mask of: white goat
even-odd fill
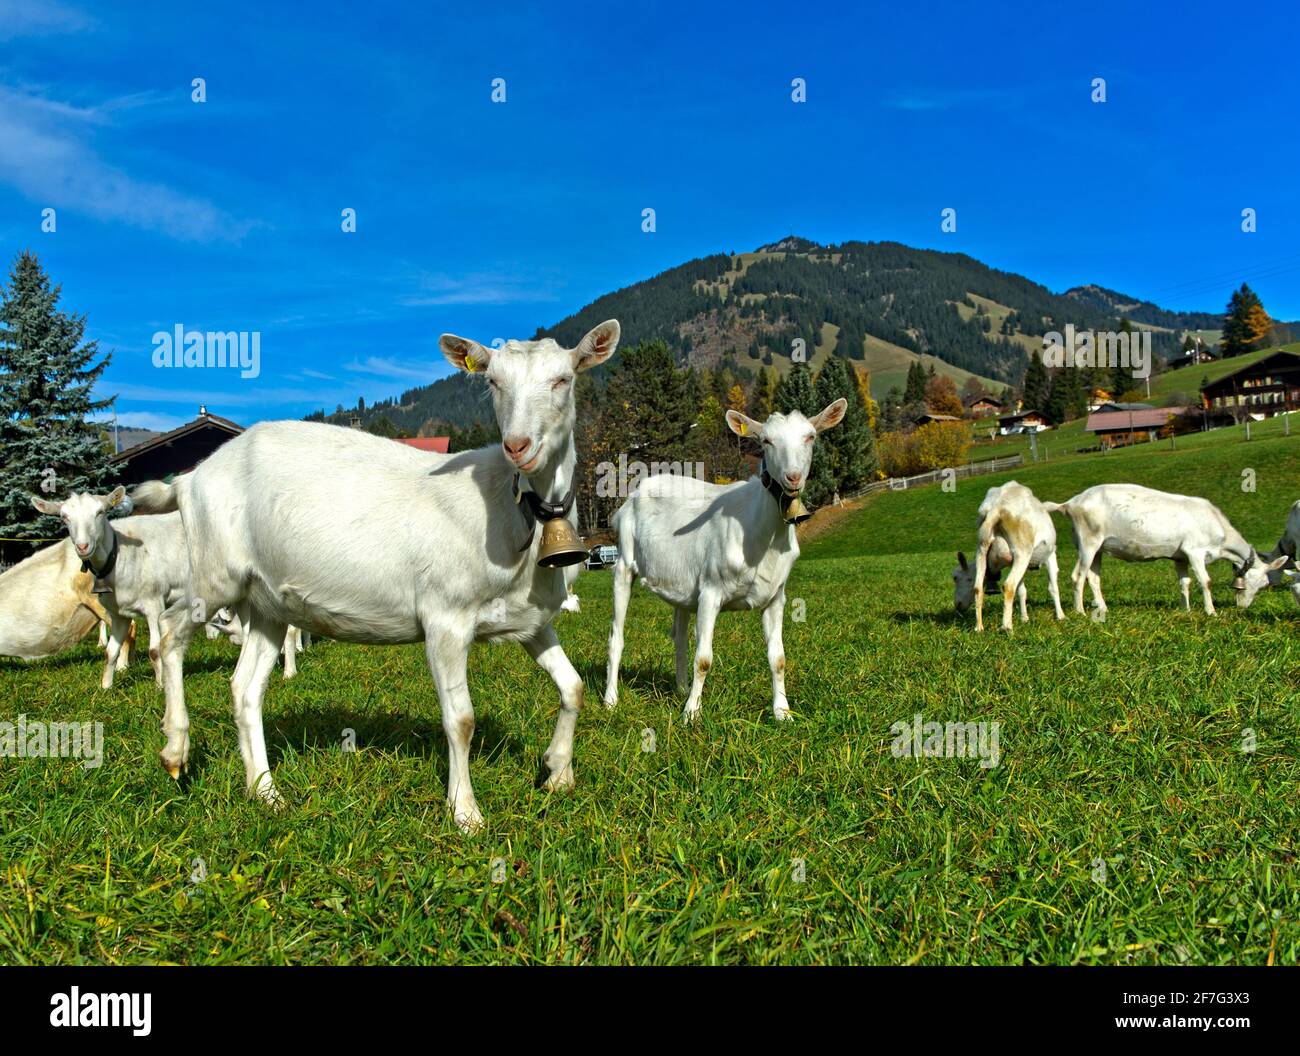
[[[1107,608],[1100,589],[1100,567],[1103,553],[1128,561],[1173,560],[1185,609],[1190,609],[1190,570],[1202,587],[1205,613],[1215,615],[1207,565],[1218,559],[1231,561],[1235,571],[1233,584],[1239,608],[1248,606],[1258,591],[1268,583],[1269,572],[1280,568],[1288,558],[1280,557],[1272,563],[1264,562],[1218,508],[1204,498],[1167,493],[1132,484],[1108,484],[1091,487],[1056,507],[1070,518],[1078,559],[1071,577],[1075,588],[1074,610],[1083,612],[1084,584],[1089,584],[1098,613],[1104,617]]]
[[[96,595],[92,594],[93,576],[80,570],[80,561],[68,539],[39,550],[0,576],[0,655],[32,660],[52,655],[77,643],[99,623],[103,625],[110,618]],[[118,657],[119,668],[126,665],[127,655],[125,649]]]
[[[1011,568],[1002,589],[1004,599],[1003,630],[1013,630],[1013,599],[1018,596],[1022,622],[1028,620],[1026,590],[1023,579],[1028,568],[1046,567],[1049,589],[1057,620],[1064,618],[1059,595],[1055,528],[1049,514],[1057,505],[1041,503],[1028,488],[1014,481],[990,488],[979,508],[975,570],[969,567],[964,553],[958,553],[959,568],[954,571],[954,605],[960,613],[975,605],[977,631],[983,631],[982,610],[985,590],[997,587],[1002,568]]]
[[[555,732],[545,756],[552,790],[573,786],[573,734],[583,698],[583,682],[562,650],[551,623],[566,596],[564,571],[537,565],[541,535],[535,520],[558,513],[575,525],[574,374],[608,360],[618,344],[619,324],[609,320],[590,331],[572,351],[551,340],[510,341],[495,350],[450,334],[439,340],[443,353],[457,368],[486,375],[503,444],[446,456],[421,451],[355,430],[315,423],[287,421],[258,424],[228,442],[173,486],[151,481],[136,490],[138,509],[180,508],[191,553],[193,599],[209,612],[247,602],[251,618],[231,688],[249,792],[273,804],[281,802],[269,772],[261,715],[265,687],[288,624],[345,641],[391,644],[423,641],[440,701],[449,750],[448,806],[458,826],[469,832],[483,823],[470,781],[469,752],[475,721],[467,686],[467,654],[473,641],[518,641],[557,684],[562,702]],[[189,745],[182,691],[181,659],[192,629],[183,609],[164,613],[163,665],[166,692],[180,704],[166,727],[165,766],[182,765]]]
[[[762,443],[762,472],[743,482],[719,486],[687,476],[654,475],[643,481],[610,522],[618,537],[619,556],[613,571],[614,603],[604,704],[611,708],[617,703],[619,666],[624,643],[624,623],[634,576],[674,608],[673,623],[678,691],[685,692],[688,663],[690,611],[695,610],[697,643],[693,680],[683,719],[692,722],[699,713],[705,678],[711,666],[714,625],[719,611],[761,609],[773,690],[773,714],[778,721],[791,716],[784,686],[785,659],[781,635],[786,581],[799,552],[794,525],[785,514],[808,480],[816,434],[841,422],[848,403],[839,398],[810,420],[800,413],[774,414],[762,424],[732,409],[725,414],[729,428],[738,435],[752,437]]]
[[[97,587],[109,589],[99,596],[109,617],[110,630],[101,687],[112,686],[114,666],[135,618],[145,618],[149,629],[149,655],[158,684],[163,684],[160,660],[161,616],[167,606],[184,600],[189,572],[189,559],[179,514],[127,517],[109,521],[107,513],[125,499],[125,489],[121,485],[105,496],[76,492],[60,503],[35,496],[30,501],[39,512],[61,518],[84,571],[94,575]]]
[[[1300,501],[1296,501],[1289,509],[1283,534],[1273,551],[1260,555],[1261,559],[1272,564],[1278,557],[1285,557],[1286,561],[1281,568],[1269,574],[1269,586],[1288,586],[1297,602],[1300,603],[1300,575],[1295,570],[1297,555],[1300,551]]]

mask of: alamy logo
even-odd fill
[[[20,714],[16,722],[0,721],[0,758],[64,758],[81,759],[84,769],[95,769],[103,764],[103,725],[98,722],[58,722],[28,721],[25,714]]]
[[[1134,378],[1143,379],[1150,376],[1152,358],[1150,330],[1133,333],[1125,331],[1098,333],[1094,331],[1076,331],[1073,324],[1067,324],[1064,332],[1050,331],[1043,336],[1043,364],[1050,368],[1073,367],[1088,369],[1105,366],[1112,368],[1121,367],[1129,371]]]
[[[55,1027],[130,1027],[134,1036],[143,1037],[151,1033],[151,994],[115,994],[81,993],[79,987],[72,986],[69,993],[57,993],[51,996],[50,1024]]]
[[[684,497],[695,494],[690,485],[681,483],[687,479],[705,481],[704,462],[655,462],[648,464],[638,461],[629,462],[625,453],[621,453],[617,464],[610,461],[601,462],[596,467],[597,478],[595,487],[596,495],[602,498],[626,498],[645,480],[651,478],[668,478],[659,482],[657,493],[665,497]]]
[[[996,767],[1000,759],[1000,722],[925,722],[921,713],[916,713],[911,723],[901,720],[892,724],[890,731],[895,737],[890,753],[896,758],[942,757],[947,758],[978,758],[980,767],[988,769]]]
[[[157,331],[152,338],[153,347],[152,362],[156,368],[228,368],[239,369],[241,378],[257,378],[260,373],[260,331],[209,331],[185,330],[183,324],[176,324],[172,331]]]

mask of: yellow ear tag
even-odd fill
[[[464,362],[466,370],[471,373],[476,372],[477,365],[472,354],[466,354],[464,358]]]
[[[748,429],[747,424],[743,419],[740,423],[740,435],[744,436],[747,435]]]

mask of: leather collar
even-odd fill
[[[110,588],[103,584],[103,580],[112,573],[115,567],[119,551],[119,536],[110,524],[111,543],[109,553],[102,567],[97,570],[92,566],[90,556],[81,561],[81,571],[93,573],[95,579],[93,593],[100,594],[112,592]]]
[[[523,545],[518,552],[525,552],[531,545],[538,519],[543,521],[566,517],[574,505],[575,487],[572,483],[568,492],[562,501],[558,503],[545,502],[535,491],[522,491],[520,487],[520,474],[516,473],[513,478],[512,489],[514,500],[522,514],[527,534]]]
[[[812,512],[807,512],[800,516],[791,519],[786,517],[786,513],[790,506],[799,496],[788,495],[784,490],[769,474],[764,461],[760,467],[760,477],[763,487],[775,500],[783,517],[789,524],[798,524],[812,517]]]

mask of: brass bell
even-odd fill
[[[1231,586],[1233,590],[1238,591],[1246,590],[1246,584],[1243,576],[1237,575],[1232,581]]]
[[[788,523],[795,523],[807,519],[810,515],[802,503],[798,494],[789,497],[789,502],[783,512],[784,520]]]
[[[568,520],[561,517],[543,521],[540,547],[538,554],[538,565],[547,568],[556,568],[568,566],[584,561],[588,555],[588,551]]]

